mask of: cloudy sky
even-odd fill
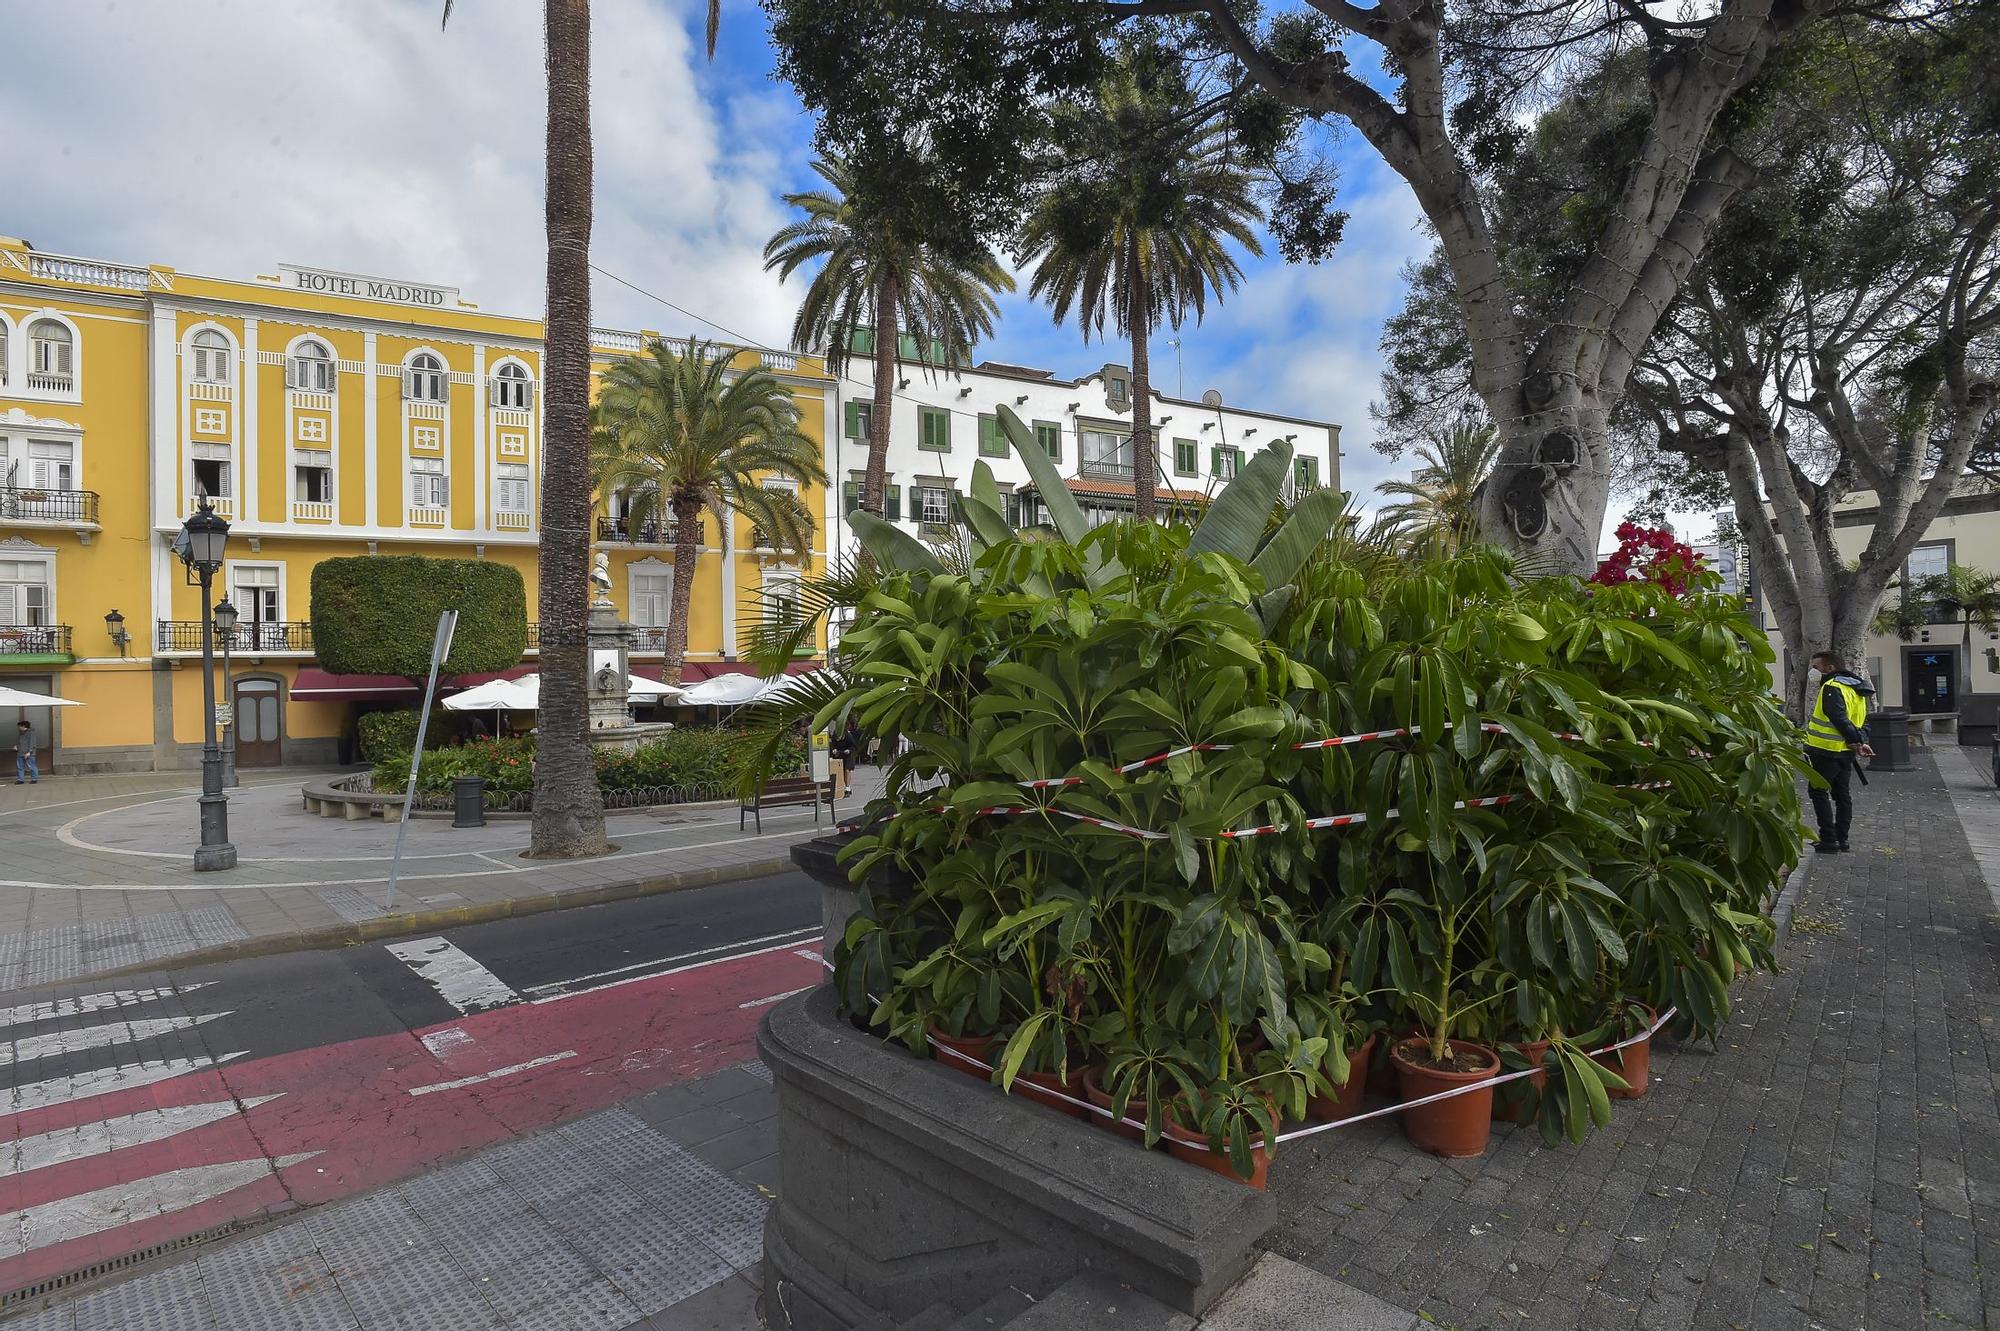
[[[454,285],[489,310],[533,315],[541,310],[543,96],[539,5],[530,0],[458,0],[449,30],[440,31],[439,0],[203,0],[69,0],[8,13],[9,77],[0,81],[0,123],[12,125],[0,229],[47,250],[243,278],[287,262]],[[739,336],[782,346],[797,296],[761,270],[762,243],[787,218],[781,195],[810,185],[810,121],[787,87],[773,81],[765,24],[753,0],[725,0],[724,44],[713,66],[701,57],[697,0],[597,0],[593,30],[597,198],[594,262],[714,325],[710,327],[601,277],[594,293],[598,324]],[[1215,386],[1230,400],[1344,425],[1344,483],[1360,490],[1400,468],[1369,448],[1380,323],[1399,303],[1398,268],[1426,246],[1409,192],[1358,142],[1345,151],[1342,205],[1354,214],[1340,251],[1317,269],[1250,260],[1246,286],[1183,336],[1180,378],[1190,395]],[[1111,357],[1020,297],[1009,299],[989,357],[1077,374]],[[1175,385],[1174,350],[1156,343],[1155,370],[1164,391]]]

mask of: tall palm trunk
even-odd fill
[[[1157,470],[1150,410],[1150,379],[1149,346],[1151,308],[1147,295],[1145,270],[1138,240],[1135,235],[1128,247],[1128,322],[1131,338],[1132,360],[1133,427],[1132,434],[1135,515],[1139,520],[1153,521],[1156,513],[1155,495]]]
[[[545,0],[545,31],[547,79],[546,185],[547,297],[545,344],[542,530],[538,559],[541,693],[530,855],[541,857],[579,857],[606,852],[603,809],[587,734],[587,591],[590,556],[590,280],[588,252],[592,223],[592,158],[590,128],[590,13],[588,0]]]
[[[894,271],[885,269],[875,291],[876,327],[873,353],[874,377],[869,444],[861,501],[863,509],[878,517],[884,516],[886,500],[886,464],[889,448],[891,415],[898,360],[899,334],[897,326],[899,295]]]
[[[702,503],[698,498],[676,497],[670,502],[674,523],[674,569],[671,611],[664,644],[663,679],[670,684],[680,683],[685,661],[687,638],[687,625],[700,548]],[[733,515],[725,514],[721,521],[732,521]]]

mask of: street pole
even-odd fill
[[[236,759],[236,718],[234,714],[233,675],[231,661],[235,624],[233,612],[228,624],[221,628],[223,651],[223,705],[228,708],[228,721],[223,727],[223,786],[234,790],[238,785]]]
[[[213,571],[204,565],[200,570],[202,625],[202,659],[204,738],[199,824],[201,841],[194,858],[198,872],[235,868],[238,852],[230,842],[227,822],[227,798],[223,793],[223,767],[216,726],[212,605],[210,601]]]

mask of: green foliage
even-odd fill
[[[843,641],[843,686],[828,684],[811,723],[901,739],[876,822],[844,852],[865,899],[835,956],[842,999],[887,1035],[919,1049],[928,1027],[1002,1037],[998,1080],[1086,1061],[1120,1102],[1145,1101],[1150,1134],[1177,1113],[1244,1167],[1260,1133],[1348,1074],[1348,1054],[1372,1029],[1420,1026],[1434,1042],[1558,1037],[1543,1132],[1574,1137],[1608,1120],[1607,1076],[1586,1056],[1641,1000],[1712,1036],[1728,1016],[1730,983],[1770,957],[1764,898],[1801,851],[1795,737],[1768,695],[1768,647],[1731,600],[1706,588],[1677,601],[1648,586],[1589,587],[1571,578],[1518,585],[1503,558],[1486,548],[1362,568],[1341,534],[1306,559],[1267,625],[1254,545],[1202,550],[1187,529],[1113,522],[1071,542],[1010,539],[985,544],[970,570],[892,569],[866,591]],[[1411,734],[1374,743],[1300,750],[1303,741],[1396,727]],[[1366,822],[1312,831],[1307,818],[1365,813]],[[1140,839],[1080,816],[1156,833]],[[1466,807],[1501,794],[1505,807]]]
[[[420,719],[420,711],[412,710],[372,712],[360,716],[357,721],[358,748],[362,761],[372,764],[387,762],[400,753],[406,770],[409,753],[416,744]],[[438,748],[450,742],[455,730],[445,713],[438,711],[433,713],[425,736],[427,748]]]
[[[476,776],[486,779],[486,798],[489,805],[502,805],[512,796],[532,790],[535,743],[532,738],[494,739],[482,737],[464,745],[427,749],[418,773],[417,789],[420,794],[449,794],[453,778]],[[372,775],[376,791],[404,790],[409,778],[410,752],[406,749],[377,761]]]
[[[526,646],[526,608],[524,584],[519,571],[501,563],[411,555],[334,558],[321,561],[312,570],[311,597],[314,644],[321,665],[334,673],[385,674],[420,680],[427,675],[438,617],[447,609],[459,611],[457,630],[442,673],[450,675],[503,670],[519,663]]]
[[[718,799],[738,784],[754,752],[749,737],[739,729],[680,727],[623,754],[601,751],[594,754],[598,783],[605,792],[680,789]],[[455,777],[476,776],[486,778],[487,803],[502,806],[513,796],[531,791],[536,742],[533,736],[516,739],[477,738],[466,744],[428,749],[417,776],[420,794],[448,794]],[[408,746],[375,760],[373,779],[377,791],[402,790],[409,776],[410,752]],[[803,736],[790,735],[772,758],[773,770],[787,773],[802,768],[809,749]]]

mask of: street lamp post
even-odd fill
[[[223,704],[228,710],[228,719],[223,728],[222,754],[223,786],[233,789],[238,786],[236,755],[237,719],[234,712],[234,694],[231,652],[239,613],[227,596],[214,605],[213,618],[215,630],[220,635],[223,647]]]
[[[203,724],[202,794],[199,800],[200,843],[193,859],[197,872],[235,868],[238,853],[229,840],[227,821],[227,798],[223,793],[222,760],[216,730],[212,604],[211,591],[214,576],[223,566],[229,524],[215,513],[204,495],[195,513],[188,518],[175,545],[189,575],[197,579],[201,592],[202,638]]]

